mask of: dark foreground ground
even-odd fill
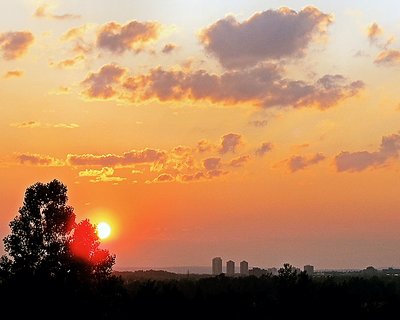
[[[305,274],[282,274],[278,276],[247,277],[229,278],[222,275],[217,277],[203,276],[188,276],[156,272],[152,273],[118,273],[110,280],[95,284],[70,284],[51,283],[34,279],[0,283],[0,319],[20,319],[24,317],[28,319],[84,319],[290,319],[400,319],[400,279],[394,276],[374,277],[349,276],[345,277],[310,277]]]

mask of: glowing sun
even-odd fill
[[[97,225],[97,233],[100,239],[104,239],[108,237],[111,233],[111,228],[109,224],[105,222],[102,222]]]

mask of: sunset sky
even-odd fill
[[[400,89],[400,1],[368,1],[154,0],[69,0],[60,1],[9,0],[0,2],[0,179],[0,238],[9,233],[8,225],[22,204],[25,189],[34,183],[58,179],[68,186],[69,204],[74,207],[79,220],[89,217],[94,224],[105,220],[112,226],[112,234],[101,245],[117,255],[116,268],[209,265],[215,256],[236,261],[247,260],[250,266],[273,267],[287,262],[300,267],[310,263],[318,269],[331,268],[400,267]]]

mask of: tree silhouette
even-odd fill
[[[101,279],[110,275],[116,256],[110,255],[108,251],[99,249],[100,244],[95,227],[87,219],[76,225],[74,209],[67,205],[67,187],[58,180],[54,180],[46,184],[37,183],[26,189],[23,205],[19,210],[19,214],[10,222],[11,234],[4,238],[4,247],[8,254],[0,258],[0,274],[3,278],[7,275],[13,277],[34,277],[63,280],[78,279],[84,276],[88,279]]]

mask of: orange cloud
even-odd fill
[[[398,50],[387,50],[380,52],[376,59],[375,59],[374,63],[380,65],[398,65],[400,62],[400,51]]]
[[[127,179],[122,177],[113,176],[114,172],[114,169],[109,167],[105,167],[100,170],[87,169],[79,172],[79,177],[89,177],[93,178],[89,181],[93,183],[104,182],[112,182],[116,183],[119,182],[124,181]]]
[[[269,10],[255,14],[247,20],[243,22],[238,22],[235,17],[231,16],[221,19],[202,31],[200,35],[200,39],[206,50],[215,56],[223,67],[227,68],[240,68],[253,66],[262,61],[269,59],[280,59],[286,57],[296,57],[303,56],[310,42],[315,38],[325,34],[327,27],[331,24],[333,20],[332,16],[324,13],[314,7],[307,7],[297,12],[288,8],[281,8],[277,10]]]
[[[72,20],[81,18],[81,16],[80,15],[70,14],[65,14],[59,15],[52,13],[50,9],[49,11],[50,6],[46,4],[42,4],[44,5],[38,7],[35,11],[33,15],[34,17],[39,18],[46,18],[58,20]]]
[[[51,64],[63,69],[66,68],[70,68],[74,66],[78,63],[85,60],[85,56],[81,55],[78,55],[71,59],[66,59],[61,61],[57,63],[51,63]]]
[[[367,33],[369,39],[371,43],[375,43],[379,37],[381,37],[383,34],[383,29],[375,22],[368,26]]]
[[[23,71],[19,70],[11,70],[9,71],[8,71],[4,74],[3,78],[7,79],[15,77],[22,77],[23,75]]]
[[[101,27],[97,35],[97,46],[100,48],[105,49],[113,53],[120,54],[131,49],[135,51],[139,50],[147,43],[158,38],[161,28],[159,24],[155,22],[146,22],[132,21],[124,25],[121,25],[115,22],[108,23]]]
[[[0,49],[3,53],[3,58],[7,60],[13,60],[18,58],[24,55],[28,50],[34,41],[34,37],[31,32],[23,31],[13,32],[0,33]]]
[[[36,154],[24,153],[26,154],[20,154],[16,157],[19,162],[24,165],[43,166],[48,166],[53,167],[64,166],[64,162],[61,160],[48,156]]]
[[[318,163],[326,159],[326,158],[323,154],[319,153],[316,154],[309,158],[307,158],[303,156],[294,156],[287,160],[288,166],[291,172],[294,172],[305,169],[307,167]]]
[[[102,155],[84,154],[80,155],[68,154],[67,159],[67,163],[72,166],[116,166],[131,166],[135,164],[156,163],[161,163],[165,162],[167,155],[165,151],[147,148],[142,150],[134,150],[127,152],[123,153],[123,155],[118,155],[112,154]]]
[[[10,125],[11,127],[20,128],[55,128],[70,129],[74,129],[79,128],[79,125],[74,123],[61,123],[51,124],[47,123],[43,124],[39,122],[35,121],[26,121],[28,122],[11,123]]]
[[[335,157],[336,168],[338,172],[357,172],[365,170],[369,168],[374,168],[379,167],[383,165],[390,159],[398,157],[400,149],[400,134],[394,134],[383,137],[378,151],[371,152],[367,151],[349,152],[342,152]]]

